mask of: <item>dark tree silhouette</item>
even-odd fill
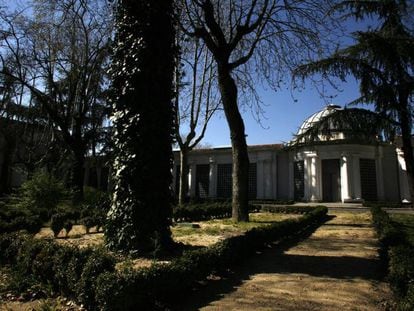
[[[173,18],[173,0],[119,0],[116,9],[116,32],[112,71],[112,86],[114,94],[113,105],[114,149],[114,194],[112,206],[108,214],[108,221],[105,227],[107,245],[112,249],[127,252],[144,252],[168,248],[172,243],[170,228],[172,211],[171,200],[172,160],[173,117],[173,84],[175,60],[175,42]]]
[[[356,44],[338,51],[328,58],[301,66],[296,71],[296,76],[307,77],[316,73],[335,76],[345,80],[347,75],[352,75],[359,80],[361,97],[357,99],[352,103],[373,103],[378,114],[386,120],[391,120],[396,128],[396,133],[402,136],[402,147],[407,170],[409,187],[411,192],[411,201],[414,202],[414,159],[412,141],[412,128],[414,84],[414,42],[413,29],[409,29],[403,21],[408,18],[412,22],[408,13],[406,0],[379,0],[375,1],[345,1],[338,7],[349,9],[358,18],[374,15],[379,18],[380,24],[376,29],[354,33]]]
[[[42,0],[31,3],[28,10],[24,10],[14,13],[0,11],[1,37],[0,74],[12,79],[31,95],[34,104],[39,106],[50,121],[61,148],[60,153],[69,152],[71,163],[71,182],[76,194],[75,199],[82,199],[83,195],[84,167],[85,157],[89,149],[95,145],[103,125],[103,119],[107,117],[107,103],[104,99],[106,68],[109,52],[109,43],[111,32],[111,22],[105,2],[97,0]],[[11,61],[14,66],[8,66]]]
[[[235,1],[201,0],[180,0],[183,13],[182,28],[187,35],[199,38],[203,41],[213,55],[217,68],[217,78],[223,107],[227,122],[229,126],[232,149],[232,175],[233,179],[232,192],[232,217],[234,221],[248,221],[248,176],[249,162],[244,121],[239,110],[241,93],[243,86],[253,91],[256,87],[253,81],[264,80],[275,90],[280,84],[284,73],[290,73],[290,69],[312,55],[321,51],[320,39],[323,35],[323,29],[331,24],[331,20],[325,13],[335,1],[316,0],[286,1],[273,0]]]

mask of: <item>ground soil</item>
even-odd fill
[[[353,213],[333,212],[335,217],[321,227],[308,238],[297,245],[283,252],[278,252],[277,248],[269,250],[247,261],[227,279],[219,281],[212,282],[197,292],[184,305],[178,306],[177,310],[310,310],[392,310],[391,294],[388,285],[383,281],[377,249],[377,241],[370,222],[370,213]]]

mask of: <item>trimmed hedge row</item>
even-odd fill
[[[214,203],[190,204],[174,208],[173,211],[173,220],[176,222],[182,222],[203,221],[207,220],[216,219],[228,218],[232,216],[232,207],[231,202],[216,202]],[[253,205],[249,205],[249,212],[255,211],[259,208]]]
[[[39,216],[33,215],[22,215],[16,216],[11,219],[9,219],[0,215],[0,234],[13,232],[21,230],[26,230],[30,233],[34,234],[38,232],[41,228],[43,223]]]
[[[293,200],[288,200],[262,199],[256,199],[254,200],[250,200],[249,203],[252,204],[259,204],[259,205],[263,204],[280,205],[292,205],[296,202]]]
[[[121,271],[115,271],[115,258],[105,250],[80,249],[75,247],[62,246],[50,241],[33,239],[31,236],[20,233],[13,233],[0,235],[0,264],[10,264],[14,271],[14,278],[18,279],[19,290],[24,290],[25,285],[30,286],[30,282],[42,282],[54,291],[85,305],[88,310],[152,310],[161,309],[184,295],[199,281],[204,279],[212,273],[221,273],[261,248],[267,243],[281,240],[309,229],[325,219],[327,209],[320,207],[295,220],[286,220],[269,226],[251,229],[242,236],[232,237],[210,247],[187,252],[180,257],[167,264],[156,264],[151,267],[137,270],[125,269]]]
[[[373,207],[390,208],[401,208],[406,207],[409,205],[399,202],[381,201],[367,201],[362,203],[362,205],[365,207]]]
[[[94,249],[88,248],[84,249],[68,246],[63,246],[51,241],[36,239],[29,235],[16,232],[7,234],[0,235],[0,265],[10,264],[13,270],[12,281],[12,289],[22,292],[33,285],[38,283],[42,283],[55,293],[60,294],[84,304],[89,309],[94,307],[91,303],[95,301],[95,293],[94,286],[97,276],[104,272],[114,272],[116,260],[109,252],[102,248]]]
[[[102,274],[97,278],[96,289],[97,304],[103,310],[135,310],[139,309],[146,310],[165,310],[170,305],[189,293],[190,289],[194,287],[197,281],[201,281],[211,274],[221,274],[234,265],[238,263],[273,241],[280,241],[290,236],[298,234],[324,221],[328,209],[321,207],[296,220],[288,220],[268,226],[251,229],[243,235],[229,238],[210,247],[188,252],[168,264],[156,264],[151,267],[134,271],[128,270]]]
[[[176,222],[183,222],[202,221],[214,219],[229,218],[232,216],[232,209],[231,202],[216,202],[214,203],[190,204],[174,208],[173,211],[173,220]],[[267,205],[270,201],[265,204],[251,201],[249,205],[249,212],[255,212],[260,211],[276,213],[297,214],[304,214],[315,209],[317,207],[297,206],[287,206]]]
[[[304,214],[309,212],[312,211],[318,207],[302,206],[285,206],[267,205],[263,205],[262,204],[261,211],[275,213],[296,214]]]
[[[373,223],[378,235],[381,247],[380,254],[382,258],[388,266],[388,280],[391,287],[398,299],[398,310],[414,310],[414,246],[409,241],[407,236],[404,231],[399,228],[396,223],[391,220],[388,214],[379,207],[371,207],[371,211],[373,216]]]

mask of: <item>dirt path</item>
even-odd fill
[[[390,298],[390,292],[387,284],[381,281],[375,235],[370,223],[370,215],[366,213],[345,213],[334,211],[331,216],[336,216],[316,231],[307,239],[281,254],[272,249],[247,262],[229,279],[211,284],[193,296],[185,306],[180,306],[180,310],[319,310],[386,310],[388,306],[387,302]]]

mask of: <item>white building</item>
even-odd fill
[[[339,130],[328,138],[320,134],[319,141],[308,144],[299,144],[293,147],[297,141],[293,139],[287,146],[276,144],[248,146],[250,164],[249,179],[249,196],[253,199],[265,199],[319,202],[404,201],[410,199],[408,188],[404,162],[400,149],[388,142],[384,142],[379,139],[366,143],[348,139],[344,133]],[[189,196],[204,198],[222,198],[231,196],[231,181],[232,165],[231,148],[223,148],[201,149],[192,151],[189,156]],[[309,117],[299,129],[298,134],[302,134],[322,117],[342,108],[331,105]],[[179,151],[174,153],[175,160],[174,173],[174,190],[178,193]]]

